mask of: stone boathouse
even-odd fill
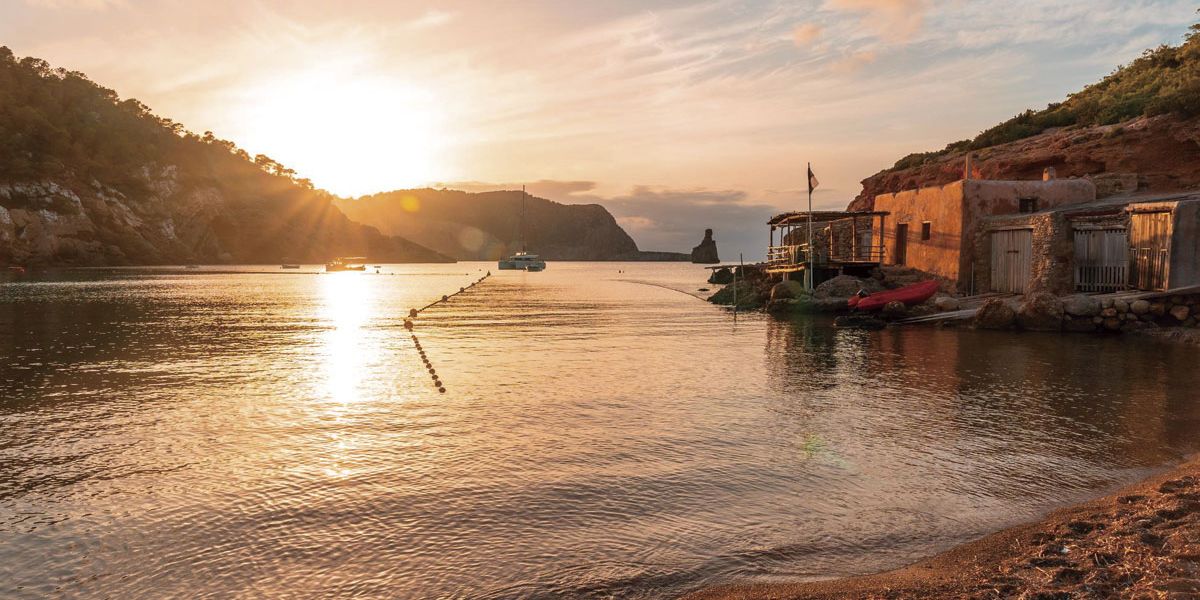
[[[1084,179],[1061,180],[1054,177],[1052,169],[1048,169],[1042,181],[1024,181],[971,179],[969,164],[964,179],[943,185],[879,195],[875,198],[875,210],[888,214],[889,225],[882,230],[881,244],[885,250],[885,264],[907,266],[947,280],[963,293],[975,293],[984,287],[977,280],[977,266],[984,257],[978,252],[976,234],[985,219],[997,216],[1031,214],[1064,206],[1085,204],[1096,201],[1096,189],[1093,183]]]

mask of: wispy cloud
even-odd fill
[[[127,5],[127,0],[24,0],[25,3],[33,7],[55,10],[72,10],[76,9],[89,10],[93,11],[125,6]]]

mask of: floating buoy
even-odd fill
[[[445,393],[446,391],[447,390],[443,387],[439,387],[438,390],[441,393]]]
[[[447,295],[443,295],[441,299],[444,302],[448,301],[449,297]]]
[[[404,328],[409,331],[413,330],[414,326],[413,322],[409,319],[405,319],[404,324]]]
[[[411,318],[415,318],[418,316],[418,312],[415,308],[411,308],[409,312],[409,317]]]

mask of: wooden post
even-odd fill
[[[854,216],[851,220],[851,235],[852,239],[851,248],[851,261],[857,261],[859,257],[858,246],[858,242],[857,223],[858,217]]]

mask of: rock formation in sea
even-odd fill
[[[695,247],[691,250],[691,262],[699,264],[715,264],[720,263],[716,244],[713,238],[713,229],[706,229],[703,240]]]

